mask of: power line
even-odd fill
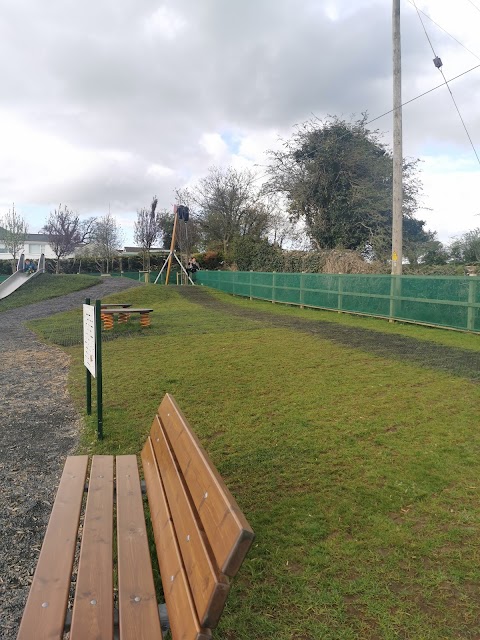
[[[445,77],[443,72],[440,67],[439,70],[443,77],[452,99],[461,121],[466,133],[479,164],[480,166],[480,159],[473,142],[468,130],[452,92],[446,78]]]
[[[416,10],[421,23],[425,33],[427,39],[429,43],[435,58],[437,57],[436,53],[433,46],[423,21],[418,8],[416,4],[415,0],[413,0],[412,3]]]
[[[451,38],[458,44],[468,52],[479,60],[480,60],[480,56],[467,47],[454,36],[450,33],[443,27],[434,20],[426,13],[422,10],[415,6],[414,2],[411,0],[407,0],[416,8],[417,12],[421,13],[426,17],[434,24]]]
[[[446,83],[448,88],[448,84],[473,71],[480,68],[480,64],[477,65],[438,85],[420,94],[415,97],[404,102],[397,108],[401,108],[427,95],[432,92],[444,87]],[[366,126],[394,112],[396,108],[393,108],[372,119],[365,123]],[[316,145],[307,153],[303,156],[304,158],[313,157],[314,153],[321,147]],[[268,173],[253,179],[257,181],[268,176]],[[348,134],[348,132],[337,138],[340,139]]]
[[[423,27],[426,36],[431,48],[434,55],[434,64],[439,70],[444,80],[444,82],[451,96],[453,102],[465,131],[469,140],[475,155],[480,166],[480,158],[477,152],[472,140],[465,122],[445,76],[441,68],[442,66],[442,61],[437,56],[426,29],[419,11],[415,2],[415,0],[413,0],[413,4],[416,10],[417,10],[417,14]]]
[[[480,12],[480,8],[471,0],[467,0],[476,10]]]

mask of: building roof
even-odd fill
[[[27,233],[25,237],[25,242],[43,242],[47,243],[48,241],[48,237],[46,234],[36,233]],[[2,237],[7,230],[5,228],[1,227],[0,228],[0,237]]]
[[[125,247],[119,251],[123,253],[141,254],[143,251],[142,247]],[[150,249],[150,253],[168,253],[169,251],[168,249],[151,247],[153,248]]]

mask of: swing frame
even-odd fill
[[[177,255],[174,248],[175,244],[177,228],[178,212],[178,206],[174,204],[174,224],[171,243],[170,250],[168,256],[163,265],[157,277],[154,282],[156,285],[167,265],[167,271],[165,285],[168,285],[171,270],[172,262],[173,257],[177,261],[182,271],[185,275],[190,283],[195,286],[195,284]]]

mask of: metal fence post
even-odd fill
[[[342,274],[338,273],[338,298],[337,305],[338,313],[342,313],[343,303],[343,283]]]
[[[304,307],[304,298],[305,294],[304,287],[305,286],[304,279],[305,272],[303,270],[300,275],[300,308],[303,309]]]
[[[272,303],[275,303],[275,295],[276,277],[276,273],[277,272],[273,271],[272,278]]]
[[[474,306],[476,297],[477,279],[474,275],[469,277],[468,292],[468,301],[467,324],[467,330],[471,331],[475,331],[475,308]]]
[[[250,270],[249,275],[249,299],[252,300],[252,276],[253,270]]]

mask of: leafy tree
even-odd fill
[[[315,120],[306,122],[297,129],[291,139],[285,141],[283,150],[270,152],[271,163],[269,169],[270,179],[266,189],[286,195],[290,217],[294,220],[305,220],[307,233],[316,249],[343,248],[371,252],[377,257],[383,252],[387,240],[391,247],[392,203],[392,153],[380,140],[379,132],[366,129],[367,115],[352,123],[334,116],[325,121]],[[403,162],[404,186],[404,220],[414,220],[414,213],[418,210],[421,184],[418,178],[418,160]],[[418,227],[425,223],[416,220],[411,229],[418,235]],[[409,227],[405,223],[405,232],[408,237]]]
[[[98,260],[100,268],[103,269],[105,273],[109,273],[110,267],[113,260],[118,254],[118,250],[123,239],[123,235],[114,217],[109,213],[96,222],[93,237],[92,255]]]
[[[162,248],[166,249],[170,249],[172,239],[174,222],[174,213],[168,211],[165,209],[158,214],[158,219],[159,227],[160,231]]]
[[[191,197],[197,208],[197,218],[204,236],[205,243],[209,247],[222,247],[225,256],[231,247],[234,238],[248,235],[258,238],[265,237],[268,231],[268,212],[261,200],[259,190],[255,184],[255,176],[249,171],[241,171],[231,168],[225,170],[217,168],[211,168],[207,176],[201,180],[191,193]]]
[[[47,236],[48,242],[56,256],[56,273],[59,274],[60,264],[60,259],[74,252],[76,248],[88,243],[91,240],[96,221],[95,217],[84,220],[80,220],[79,216],[71,210],[65,205],[63,211],[60,204],[49,216],[42,230]]]
[[[459,238],[453,241],[450,246],[450,253],[455,262],[458,262],[466,264],[471,263],[480,262],[480,228],[476,228],[465,233]]]
[[[12,254],[12,274],[16,269],[16,262],[21,250],[25,244],[26,235],[28,231],[27,225],[24,219],[15,209],[15,205],[13,205],[11,210],[0,220],[0,238],[8,251],[8,252]]]
[[[421,258],[421,263],[425,265],[432,266],[446,265],[448,262],[450,257],[448,249],[443,245],[444,244],[433,237],[431,240],[425,243],[425,250]]]
[[[153,199],[149,209],[145,208],[140,209],[137,213],[137,220],[134,226],[134,236],[135,242],[139,244],[142,248],[143,270],[150,270],[150,250],[158,238],[161,232],[159,221],[159,217],[156,211],[158,200],[156,196]]]

